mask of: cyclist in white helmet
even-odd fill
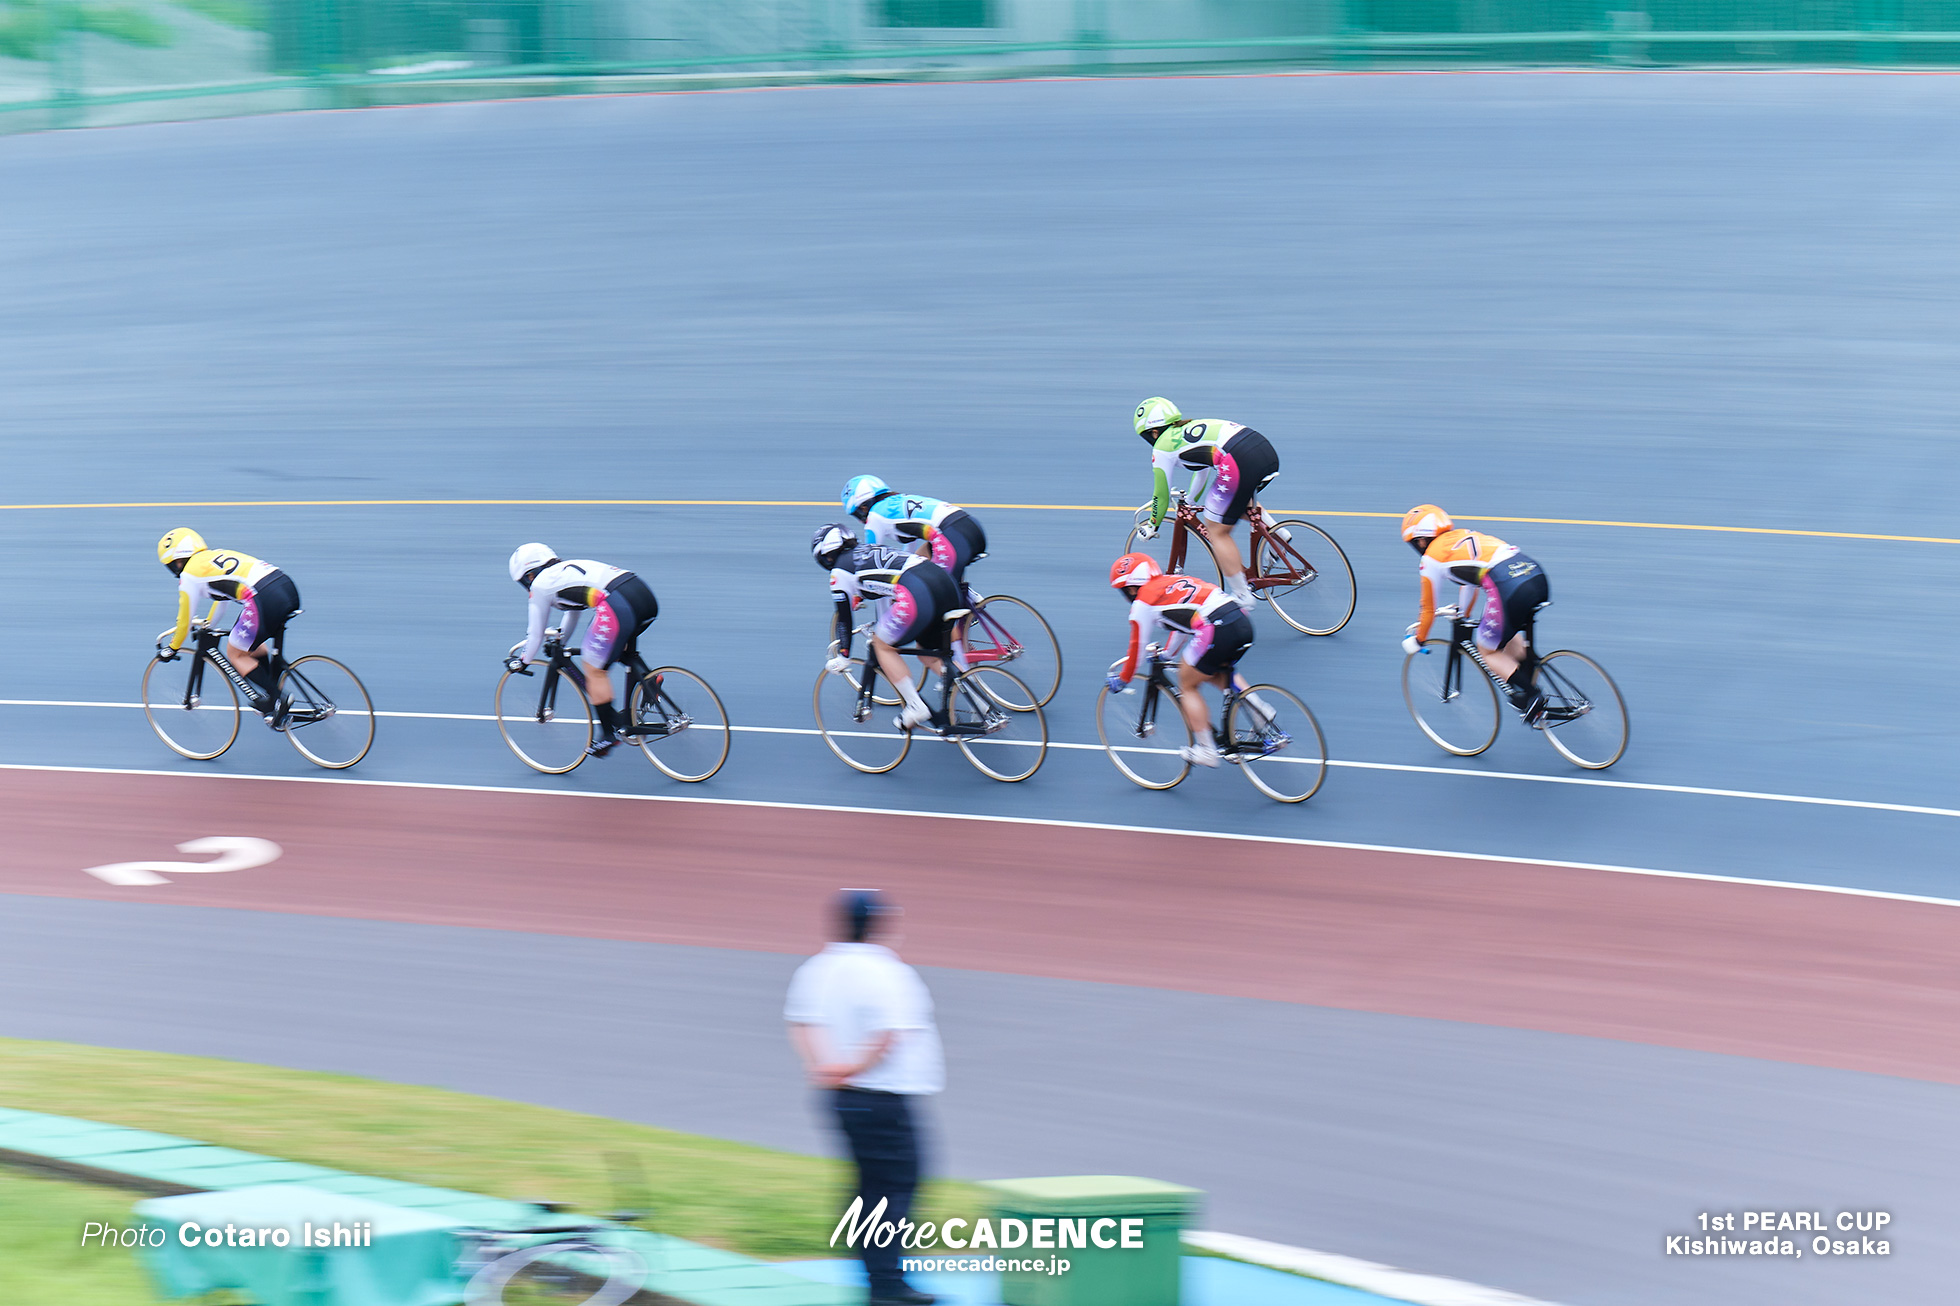
[[[526,590],[529,600],[528,636],[522,649],[505,661],[509,671],[529,675],[528,665],[539,658],[551,612],[562,612],[561,641],[569,649],[583,612],[593,613],[593,624],[582,643],[580,654],[585,689],[599,723],[599,734],[587,750],[592,756],[604,756],[625,738],[625,720],[616,705],[608,666],[629,663],[640,636],[658,615],[658,604],[652,592],[635,573],[590,560],[562,560],[543,543],[525,543],[509,559],[509,577]]]

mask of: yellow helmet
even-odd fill
[[[158,543],[157,549],[159,561],[167,567],[187,560],[194,554],[205,550],[207,546],[201,536],[189,528],[175,528],[165,534]]]

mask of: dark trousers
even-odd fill
[[[895,1224],[909,1214],[921,1172],[919,1143],[909,1095],[839,1088],[832,1095],[839,1126],[847,1142],[858,1173],[856,1193],[864,1198],[863,1215],[868,1216],[882,1198],[887,1202],[885,1219]],[[861,1242],[859,1252],[866,1269],[872,1298],[898,1295],[906,1287],[898,1266],[903,1252],[896,1237],[884,1248]]]

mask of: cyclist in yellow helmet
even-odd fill
[[[159,656],[168,662],[180,651],[189,634],[193,608],[211,602],[207,620],[215,621],[220,608],[229,601],[241,606],[227,639],[227,658],[260,696],[251,704],[267,720],[278,724],[277,681],[287,622],[301,611],[297,586],[284,571],[260,559],[236,551],[209,549],[200,534],[188,528],[175,528],[164,535],[157,545],[158,560],[179,579],[179,602],[175,628],[158,643]]]

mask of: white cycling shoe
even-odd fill
[[[1258,600],[1242,575],[1228,582],[1227,589],[1233,599],[1249,610]]]
[[[1180,748],[1180,756],[1185,762],[1210,768],[1218,768],[1221,763],[1221,754],[1216,747],[1208,743],[1194,743]]]
[[[916,707],[905,706],[894,720],[895,727],[902,730],[911,730],[929,721],[931,716],[930,709],[922,704]]]

